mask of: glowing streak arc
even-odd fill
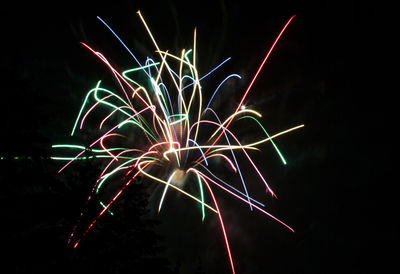
[[[112,107],[110,108],[118,109],[119,111],[127,116],[130,116],[131,114],[127,112],[126,112],[119,107],[102,99],[101,100],[98,96],[98,92],[101,91],[109,93],[117,98],[126,104],[129,108],[131,110],[135,112],[133,108],[129,106],[130,105],[124,102],[126,101],[123,101],[121,97],[120,97],[114,93],[106,89],[102,88],[96,88],[94,91],[94,97],[98,103],[102,104]]]
[[[165,132],[166,130],[168,140],[172,141],[172,133],[170,129],[171,128],[169,122],[168,115],[165,111],[160,100],[159,94],[161,94],[161,92],[158,86],[158,82],[160,78],[161,73],[164,66],[165,63],[166,65],[166,56],[163,57],[161,54],[162,60],[162,61],[159,72],[156,79],[150,78],[151,81],[153,85],[156,90],[156,97],[164,115],[166,123]]]
[[[273,43],[258,69],[250,83],[243,96],[236,110],[234,111],[236,112],[239,110],[251,88],[252,87],[260,72],[264,66],[265,64],[280,38],[285,31],[288,26],[295,16],[294,14],[287,22]],[[227,127],[228,127],[230,123],[228,123]]]
[[[206,146],[200,145],[202,146],[194,147],[184,147],[163,152],[163,157],[167,159],[169,159],[167,155],[166,157],[167,154],[172,153],[184,151],[197,150],[200,148],[202,149],[215,148],[215,150],[210,153],[210,152],[206,155],[209,155],[214,152],[216,151],[220,151],[227,150],[235,149],[239,150],[240,149],[242,150],[247,149],[254,150],[258,150],[258,149],[251,146],[243,145],[216,145],[212,146],[208,145]],[[203,120],[199,122],[206,122]],[[200,160],[202,157],[204,156],[200,156]],[[269,138],[273,138],[273,135],[272,137]]]
[[[244,191],[246,196],[249,202],[250,202],[251,198],[247,190],[246,184],[241,171],[239,164],[237,160],[234,152],[233,149],[230,149],[231,154],[235,163],[239,175]],[[219,124],[221,124],[221,121],[219,117],[215,112],[215,111],[209,108],[206,108],[204,112],[204,113],[208,110],[215,116]],[[228,144],[229,145],[231,145],[229,138],[226,132],[223,129],[222,133],[223,133]],[[250,210],[253,210],[251,204],[249,204]]]
[[[112,163],[112,160],[103,171],[98,180],[96,188],[96,193],[98,193],[105,181],[107,179],[112,175],[119,171],[123,169],[126,169],[132,167],[132,168],[136,167],[134,165],[130,166],[125,166],[127,165],[134,161],[135,161],[139,158],[137,157],[135,158],[129,159],[129,160],[123,163],[108,173],[106,174],[104,174],[108,168]],[[143,156],[142,159],[154,159],[154,158],[146,156]]]
[[[210,137],[208,141],[209,141],[216,135],[218,131],[224,128],[227,129],[227,128],[228,127],[223,125],[230,123],[228,122],[230,121],[234,118],[240,114],[245,113],[252,113],[259,117],[263,116],[262,115],[256,111],[249,109],[245,109],[235,112],[228,117],[217,129]]]
[[[166,94],[169,100],[169,97],[167,92],[162,93],[162,89],[164,90],[165,85],[162,83],[158,83],[157,86],[156,91],[158,94],[158,95],[162,100],[162,107],[164,112],[169,116],[173,113],[173,109],[169,110],[167,102],[165,97]],[[165,96],[164,94],[165,93]]]
[[[122,154],[135,151],[135,152],[139,152],[139,150],[132,148],[134,149],[129,149],[122,151],[115,156],[118,158],[120,158]],[[100,175],[100,179],[102,178],[104,174],[108,169],[114,161],[114,160],[115,159],[111,160],[103,170],[101,174]],[[126,165],[126,164],[131,162],[132,161],[137,160],[137,157],[130,159],[121,165]],[[113,171],[117,169],[117,168],[113,170]]]
[[[270,141],[275,138],[282,135],[290,132],[301,128],[305,126],[306,125],[302,124],[297,126],[296,126],[280,132],[269,137],[253,143],[247,145],[245,146],[252,147],[253,147],[265,142]]]
[[[160,64],[159,62],[155,62],[157,63],[153,63],[136,68],[131,69],[123,71],[122,74],[123,77],[135,84],[139,86],[142,86],[135,81],[126,75],[132,72],[135,72],[141,69],[145,71],[145,68],[148,68],[156,66]]]
[[[141,63],[138,60],[135,56],[122,40],[108,24],[102,19],[98,16],[96,17],[109,29],[112,33],[120,42],[130,54],[138,64],[138,65],[142,67]],[[145,69],[144,72],[146,73]]]
[[[194,200],[200,204],[203,205],[214,212],[217,213],[217,210],[205,203],[200,200],[192,195],[188,193],[176,186],[172,184],[170,184],[170,187],[180,192],[190,198]],[[165,185],[167,182],[156,177],[144,171],[142,167],[141,166],[142,164],[151,163],[155,161],[144,161],[140,163],[139,162],[138,167],[141,173],[150,178]]]
[[[94,225],[97,221],[108,209],[118,198],[129,184],[133,181],[140,172],[138,171],[123,187],[112,199],[102,211],[98,214],[97,218],[93,220],[86,230],[82,235],[82,237],[84,237]],[[80,238],[73,247],[76,248],[80,241]],[[146,165],[144,168],[145,168],[148,166]]]
[[[213,155],[209,155],[205,158],[209,158],[208,159],[212,157],[221,157],[225,159],[230,165],[231,167],[234,171],[235,172],[237,172],[237,170],[233,163],[232,162],[226,155],[222,154],[211,154]]]
[[[140,161],[148,155],[152,154],[156,154],[159,152],[153,151],[149,151],[145,153],[144,153],[139,157],[138,158],[135,163],[134,166],[134,168],[139,167],[137,166],[141,163]]]
[[[247,195],[231,185],[222,180],[222,179],[218,177],[214,174],[208,169],[203,165],[201,164],[199,165],[205,170],[212,176],[217,180],[226,186],[240,194],[247,198]],[[256,203],[261,206],[264,207],[265,207],[265,205],[251,197],[249,197],[252,202]]]
[[[109,91],[105,89],[100,88],[100,85],[101,81],[98,81],[98,82],[95,88],[90,90],[86,96],[86,97],[79,112],[78,116],[76,120],[75,124],[71,133],[71,136],[73,136],[77,125],[84,108],[85,108],[86,104],[91,93],[97,93],[98,90],[101,90],[107,92],[116,97],[127,106],[128,106],[130,110],[132,108],[120,97]],[[128,116],[131,115],[123,111],[120,111]]]
[[[256,121],[260,127],[264,132],[267,136],[269,138],[271,137],[262,125],[257,119],[252,116],[244,116],[237,119],[240,120],[246,118],[250,118]],[[285,159],[280,151],[273,140],[271,139],[270,138],[271,143],[274,147],[276,151],[280,157],[284,165],[288,164],[287,163]]]
[[[146,96],[146,98],[148,101],[148,105],[152,105],[152,103],[148,93],[146,89],[142,86],[138,86],[135,91],[135,92],[132,93],[131,99],[133,100],[135,96],[135,94],[139,94],[140,91],[143,91],[145,96]]]
[[[232,256],[228,238],[226,233],[225,226],[223,221],[222,216],[219,209],[217,201],[209,185],[205,179],[203,178],[207,187],[208,188],[214,202],[216,208],[218,212],[218,216],[220,221],[221,227],[223,234],[225,242],[227,249],[228,255],[230,262],[232,270],[232,273],[235,274],[235,269]]]
[[[237,74],[232,74],[228,76],[227,76],[218,86],[212,95],[205,109],[208,109],[214,97],[220,88],[226,81],[232,77],[239,77],[237,78],[241,79],[241,76]]]
[[[115,109],[108,115],[103,119],[99,126],[99,129],[102,129],[103,125],[115,112],[119,111],[119,109],[126,108],[130,109],[131,108],[126,106],[123,106],[119,107]]]
[[[94,191],[98,192],[101,187],[101,186],[107,178],[116,172],[123,169],[124,168],[129,168],[127,167],[123,167],[123,166],[128,164],[133,161],[137,159],[135,158],[134,158],[122,164],[115,169],[111,172],[103,176],[104,173],[108,167],[108,166],[105,168],[100,176],[100,177],[92,189],[87,199],[86,203],[90,200]],[[74,227],[72,232],[68,240],[68,244],[70,242],[75,232],[76,228],[78,224],[77,223]],[[123,151],[117,155],[117,157],[121,157],[120,155],[124,153],[128,152],[128,150],[124,151]],[[83,215],[83,212],[81,212],[80,217],[81,219]],[[110,161],[109,165],[113,162],[113,161],[114,160]],[[130,150],[136,151],[136,149],[132,149]],[[78,223],[80,223],[80,219],[79,219]],[[73,247],[75,248],[77,245],[77,244]],[[108,206],[107,209],[108,211]]]
[[[104,208],[107,206],[101,201],[99,201],[100,205]],[[107,210],[110,214],[111,215],[112,215],[113,217],[114,213],[108,209]]]
[[[124,114],[129,117],[129,116],[133,115],[121,109],[126,108],[127,108],[133,112],[136,113],[138,112],[134,110],[134,109],[127,104],[124,106],[119,107],[114,104],[108,102],[104,99],[108,99],[108,96],[104,97],[106,98],[100,99],[98,96],[98,91],[101,91],[109,93],[113,96],[121,100],[123,99],[114,93],[106,89],[102,88],[97,88],[94,92],[94,97],[99,104],[103,104],[112,108]]]
[[[161,198],[160,201],[158,209],[158,212],[160,212],[165,196],[169,186],[177,171],[175,170],[170,176],[168,179],[164,188],[164,190]]]
[[[159,91],[157,83],[153,78],[150,78],[152,83],[156,89],[156,97],[158,101],[160,107],[163,111],[162,112],[165,118],[164,122],[165,126],[165,130],[167,135],[166,138],[171,141],[172,141],[172,137],[170,129],[170,125],[168,120],[168,113],[165,112],[163,106],[162,108],[162,103],[160,100],[158,92]]]
[[[224,64],[232,58],[230,57],[226,59],[219,64],[215,67],[200,78],[199,81],[200,81],[207,77]],[[194,84],[192,83],[191,83],[187,85],[181,90],[184,90]],[[189,77],[188,75],[187,77]]]
[[[182,63],[186,63],[189,67],[195,77],[194,76],[193,81],[195,86],[193,89],[192,95],[194,92],[196,85],[200,85],[199,84],[200,79],[199,81],[197,74],[197,70],[189,61],[185,61],[181,58],[172,54],[167,51],[159,51],[160,54],[164,54],[169,57],[171,57],[181,62]],[[191,104],[192,99],[191,98],[189,105],[190,106]],[[180,90],[179,86],[178,85],[177,89]],[[189,110],[191,108],[189,107],[188,107]]]
[[[168,71],[169,71],[177,89],[180,97],[181,98],[180,103],[182,103],[185,110],[185,115],[189,115],[190,107],[194,94],[195,88],[198,82],[198,80],[194,80],[195,86],[192,93],[191,99],[188,106],[184,103],[184,99],[179,87],[176,83],[176,82],[171,73],[171,71],[167,65]],[[166,58],[168,56],[173,58],[179,61],[184,62],[191,68],[192,64],[190,64],[190,62],[185,61],[178,57],[169,53],[166,51],[157,51],[161,54],[159,55],[165,54]],[[201,89],[199,89],[199,94],[200,104],[198,116],[198,120],[200,120],[201,114]],[[198,79],[197,75],[197,71],[194,67],[193,70],[195,73],[196,79]],[[189,128],[190,127],[189,120],[187,120],[187,128]],[[197,134],[197,128],[196,130],[195,136],[194,140],[196,140]],[[188,141],[187,140],[186,145],[188,145]]]
[[[157,142],[158,141],[151,132],[150,132],[137,122],[129,120],[128,120],[126,121],[125,121],[119,124],[118,128],[120,129],[121,128],[127,124],[132,124],[136,125],[142,129],[143,131],[144,132],[145,132]]]
[[[198,83],[199,83],[198,75],[197,70],[190,62],[186,62],[189,67],[194,70],[193,71],[195,80],[194,81],[194,87],[192,93],[187,109],[187,113],[189,113],[193,100],[196,88],[196,86],[199,86],[198,90],[199,94],[199,109],[197,121],[198,120],[199,122],[201,115],[202,97],[201,93],[201,89]],[[182,62],[185,62],[180,58],[167,52],[161,51],[160,52],[158,48],[157,49],[160,53],[160,54],[164,53],[166,55],[176,59]],[[198,139],[197,138],[198,131],[198,127],[196,127],[195,135],[194,140]],[[178,91],[179,90],[179,86],[177,86]]]
[[[170,95],[168,89],[165,84],[161,81],[159,84],[159,89],[164,91],[162,94],[164,93],[167,96],[169,104],[171,111],[172,112],[173,112],[173,107]],[[165,101],[165,97],[163,94],[164,99]],[[166,102],[165,105],[167,106]],[[170,114],[172,115],[174,114]]]
[[[152,149],[158,146],[165,145],[165,144],[169,145],[169,150],[164,153],[163,155],[168,161],[169,159],[166,155],[166,153],[171,153],[171,152],[175,153],[176,157],[177,157],[178,165],[180,165],[179,162],[179,158],[177,154],[177,150],[171,145],[176,144],[180,150],[180,143],[175,141],[170,141],[172,142],[160,142],[150,147],[148,151],[152,151]]]
[[[183,94],[182,91],[183,91],[182,87],[182,83],[184,79],[184,77],[181,77],[183,64],[183,58],[185,55],[185,50],[183,50],[179,69],[179,76],[180,82],[179,80],[178,98],[178,112],[181,113],[182,107],[182,103],[184,104]],[[183,135],[182,123],[180,123],[179,126],[180,132],[179,130],[180,139],[184,138],[183,137],[182,135]],[[186,113],[182,115],[185,115],[186,117],[190,116],[187,114],[189,113],[185,105],[185,109]],[[186,122],[185,120],[185,124],[189,124],[189,120],[188,118]]]
[[[83,125],[84,122],[86,118],[92,110],[96,108],[101,102],[102,101],[107,99],[113,95],[109,95],[105,97],[100,101],[96,102],[85,114],[82,118],[81,120],[80,127],[78,128],[82,129]]]
[[[133,106],[125,89],[122,84],[120,80],[117,76],[120,75],[115,69],[112,69],[111,71],[115,77],[126,98],[127,99],[129,104],[132,108],[134,110]],[[112,68],[112,66],[103,54],[99,52],[95,52],[95,55],[99,57],[108,67]],[[88,47],[85,43],[81,42],[81,44],[87,47]],[[121,75],[121,79],[124,81],[127,81],[122,77]]]
[[[183,49],[182,52],[181,57],[181,61],[179,67],[179,85],[178,92],[182,92],[182,74],[183,60],[185,53],[185,49]]]
[[[131,114],[126,112],[123,109],[122,111],[122,107],[118,107],[115,105],[104,100],[104,98],[102,99],[98,98],[97,93],[98,95],[98,91],[101,91],[109,93],[117,98],[126,104],[130,110],[131,110],[135,113],[139,113],[132,107],[132,105],[129,101],[130,105],[126,103],[125,103],[123,99],[114,93],[106,89],[101,88],[98,88],[94,89],[94,96],[97,101],[102,104],[104,104],[119,111],[123,113],[127,116],[131,116]],[[141,120],[140,114],[139,117],[139,124]],[[115,77],[117,77],[115,71],[114,73]],[[109,64],[107,61],[106,64]],[[132,118],[132,119],[136,120],[133,118]]]
[[[207,158],[206,158],[204,153],[202,149],[199,145],[198,143],[191,139],[187,139],[190,141],[194,143],[201,153],[206,164],[208,167],[208,163]]]
[[[119,78],[124,81],[124,82],[130,89],[134,91],[134,95],[135,94],[137,94],[138,97],[145,105],[151,109],[152,105],[151,107],[136,91],[127,81],[124,77],[117,72],[108,62],[99,56],[99,53],[94,50],[89,46],[86,44],[82,42],[80,43],[83,45],[91,51],[101,59],[111,70],[115,75]],[[154,116],[158,119],[156,120],[160,121],[162,120],[157,114],[154,109],[152,109]]]
[[[246,97],[258,76],[261,70],[265,64],[269,57],[275,46],[286,29],[295,16],[294,14],[287,22],[275,40],[273,44],[270,48],[267,54],[263,60],[252,80],[250,83],[243,96],[234,113],[238,112]],[[213,143],[214,144],[215,144],[223,134],[222,131]],[[226,128],[228,128],[232,121],[234,116],[232,116],[232,117],[229,121],[226,126]]]
[[[191,168],[190,170],[194,172],[203,179],[204,182],[207,187],[212,198],[217,211],[217,213],[220,223],[223,234],[224,239],[227,250],[230,263],[232,269],[232,273],[235,273],[235,269],[231,252],[228,238],[226,232],[225,227],[220,210],[219,209],[217,201],[212,190],[205,177],[203,177],[200,173],[200,172],[195,169]]]
[[[175,116],[182,117],[175,121],[170,123],[170,125],[181,124],[182,121],[183,123],[183,121],[188,119],[188,116],[185,114],[175,114],[171,115],[168,117],[170,121],[171,117],[177,117]]]
[[[137,11],[137,13],[139,16],[152,41],[160,55],[161,59],[163,59],[162,53],[159,48],[156,41],[155,40],[149,28],[142,15],[140,11]],[[175,80],[171,71],[169,67],[167,65],[168,72],[169,72],[174,83],[176,88],[179,89],[179,87]]]
[[[78,160],[94,159],[107,158],[112,158],[111,156],[107,155],[96,155],[94,156],[75,157],[63,157],[51,156],[50,159],[55,160],[63,161]],[[121,159],[132,159],[129,157],[121,157]],[[19,157],[16,157],[13,159],[17,158]]]
[[[61,172],[76,159],[86,151],[87,150],[83,150],[78,154],[70,161],[61,168],[58,172],[59,173]],[[138,115],[142,112],[146,111],[147,109],[151,108],[150,106],[143,109],[137,113],[128,118],[124,121],[122,122],[124,122]],[[95,141],[91,144],[90,143],[89,148],[93,147],[96,144],[100,141],[102,137],[101,137]],[[112,128],[107,132],[106,131],[105,135],[110,133],[116,129],[117,127],[118,129],[119,124],[118,124]]]
[[[73,127],[73,129],[71,133],[71,136],[73,136],[77,125],[84,108],[87,100],[90,94],[89,92],[86,96],[86,97],[83,104],[82,105],[77,118]],[[101,81],[98,81],[97,85],[95,89],[97,89],[99,86]]]
[[[265,179],[248,154],[244,148],[242,148],[242,150],[245,155],[254,169],[261,179],[266,187],[268,192],[270,192],[272,196],[277,197],[269,186]],[[239,141],[231,131],[230,131],[226,128],[224,128],[224,131],[228,132],[241,147],[241,145]],[[205,120],[201,121],[200,122],[213,124],[219,126],[219,124],[215,122],[209,121],[203,121]]]
[[[100,140],[100,144],[101,146],[106,152],[108,154],[112,157],[113,157],[115,161],[118,161],[118,158],[108,150],[105,146],[103,142],[105,141],[103,140],[112,136],[126,137],[120,134],[114,133],[110,133],[112,134],[103,135],[101,139]]]
[[[200,171],[196,171],[199,172],[203,179],[205,178],[214,184],[230,194],[234,196],[242,201],[246,203],[249,203],[248,200],[240,196],[226,188],[216,182],[206,175],[200,172]],[[258,210],[276,221],[284,226],[292,232],[294,232],[293,228],[292,228],[288,225],[282,221],[266,211],[254,204],[251,205]]]
[[[201,198],[201,200],[203,203],[201,204],[202,208],[202,220],[203,222],[205,218],[205,214],[204,199],[204,192],[203,190],[201,178],[197,172],[196,175],[198,179],[199,186]]]

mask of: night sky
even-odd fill
[[[73,188],[67,184],[77,171],[71,168],[72,175],[56,175],[61,163],[46,159],[54,153],[50,145],[70,141],[69,134],[85,94],[99,79],[110,78],[109,72],[80,42],[85,42],[102,52],[121,69],[129,68],[135,61],[95,16],[99,16],[111,25],[137,55],[142,58],[154,54],[153,47],[136,13],[140,9],[161,47],[175,52],[191,46],[193,30],[197,26],[199,69],[202,74],[228,57],[233,57],[207,84],[212,87],[230,73],[239,73],[243,78],[230,87],[235,91],[223,107],[233,111],[240,98],[240,91],[245,89],[280,29],[292,15],[297,14],[257,80],[245,103],[264,114],[262,122],[271,133],[304,123],[304,128],[278,139],[277,144],[286,156],[289,165],[282,166],[270,143],[263,145],[255,160],[277,195],[278,199],[267,198],[259,181],[248,179],[249,188],[256,197],[267,204],[267,210],[287,222],[296,232],[292,233],[264,215],[249,210],[248,206],[221,192],[215,192],[220,200],[238,273],[364,273],[367,269],[383,274],[393,263],[398,242],[394,190],[398,180],[388,174],[394,170],[391,134],[394,121],[390,91],[376,83],[375,64],[380,55],[375,45],[381,35],[378,25],[381,17],[376,6],[361,1],[324,3],[284,3],[257,1],[200,1],[195,5],[172,1],[157,2],[125,0],[93,5],[65,4],[55,7],[35,5],[25,6],[23,13],[17,4],[2,7],[6,13],[0,17],[2,46],[1,63],[1,134],[0,153],[1,245],[6,255],[1,257],[9,271],[3,273],[44,273],[72,269],[75,274],[90,268],[77,259],[83,251],[72,251],[66,242],[90,186],[92,168],[85,173],[88,185]],[[161,215],[154,214],[153,200],[149,200],[150,216],[160,222],[155,231],[163,237],[159,243],[165,248],[160,254],[169,261],[169,268],[177,273],[229,273],[230,268],[217,218],[209,214],[203,224],[197,207],[180,196],[171,195]],[[93,258],[99,249],[89,247],[91,240],[80,248],[90,250]],[[125,235],[130,232],[121,227],[118,232]],[[101,246],[104,239],[100,235],[96,246]],[[131,249],[127,248],[125,253],[128,261]],[[142,273],[136,268],[127,273]]]

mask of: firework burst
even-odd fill
[[[212,107],[215,95],[223,84],[230,78],[241,78],[236,74],[228,75],[218,86],[213,93],[203,92],[202,81],[231,58],[227,59],[204,75],[200,76],[197,68],[196,29],[194,31],[193,48],[173,54],[166,50],[160,49],[142,15],[137,13],[155,47],[157,60],[147,57],[143,64],[138,60],[118,36],[102,19],[98,18],[115,36],[135,59],[137,66],[121,72],[112,66],[108,59],[88,44],[81,44],[92,52],[110,70],[118,85],[115,91],[107,89],[100,80],[86,95],[71,133],[71,136],[89,124],[87,121],[89,116],[98,117],[99,112],[103,116],[98,121],[95,131],[98,135],[89,146],[71,145],[62,144],[52,146],[56,148],[66,148],[77,152],[71,157],[52,157],[67,162],[60,170],[60,172],[77,159],[92,157],[104,159],[104,166],[87,200],[95,201],[99,207],[97,215],[85,225],[81,221],[84,215],[83,210],[67,242],[76,247],[103,214],[114,214],[109,208],[121,195],[128,186],[140,177],[146,182],[155,182],[162,186],[158,210],[162,209],[163,203],[168,191],[178,191],[201,205],[201,214],[204,221],[207,211],[217,214],[233,274],[235,269],[228,238],[223,219],[214,190],[217,188],[247,204],[251,210],[257,210],[275,220],[293,232],[292,228],[263,209],[264,205],[250,197],[237,155],[242,154],[241,159],[247,159],[259,181],[264,185],[267,193],[276,196],[248,153],[249,150],[257,150],[259,145],[269,142],[273,145],[283,163],[287,164],[273,140],[278,136],[303,127],[299,125],[270,136],[260,122],[260,113],[243,105],[247,96],[265,63],[293,17],[288,20],[270,48],[243,95],[238,105],[232,107],[233,111],[229,116],[222,119]],[[242,119],[259,127],[260,139],[244,144],[230,126]],[[237,175],[241,182],[240,187],[234,187],[223,180],[213,171],[217,168],[224,168],[229,172]],[[194,178],[189,182],[197,184],[196,188],[186,188],[187,177]],[[111,184],[116,178],[122,178],[120,185]],[[89,157],[84,153],[89,150],[93,154]],[[110,187],[114,188],[113,192],[107,191]]]

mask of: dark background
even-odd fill
[[[82,41],[101,51],[122,70],[133,64],[132,58],[95,16],[102,16],[140,58],[154,53],[152,45],[136,13],[139,8],[161,46],[174,52],[191,46],[193,29],[197,27],[198,39],[199,69],[202,74],[229,56],[233,58],[216,76],[238,73],[244,77],[233,88],[237,91],[231,99],[233,109],[274,39],[290,16],[297,14],[274,51],[245,102],[263,114],[263,123],[270,132],[276,132],[304,122],[305,128],[281,138],[276,142],[287,158],[288,166],[282,166],[269,144],[263,145],[261,154],[256,154],[255,159],[278,196],[277,201],[263,196],[263,188],[251,187],[257,197],[267,203],[267,209],[293,227],[297,231],[293,234],[263,215],[249,211],[248,207],[218,191],[238,273],[364,273],[367,269],[381,274],[393,266],[398,238],[395,207],[395,187],[398,181],[388,174],[394,170],[392,135],[395,119],[392,94],[377,80],[377,61],[383,52],[375,46],[382,41],[380,9],[363,1],[322,3],[318,2],[284,3],[265,1],[217,1],[205,3],[111,1],[105,4],[96,2],[91,5],[67,2],[51,6],[35,4],[21,7],[17,4],[3,6],[4,13],[1,19],[1,115],[0,172],[1,226],[2,267],[9,269],[5,273],[76,273],[80,272],[117,273],[229,273],[230,269],[217,219],[209,214],[204,224],[192,204],[178,197],[160,216],[156,215],[150,198],[148,214],[143,214],[147,196],[136,197],[129,191],[122,200],[120,217],[104,220],[88,239],[76,251],[67,245],[67,239],[96,175],[96,162],[82,163],[58,176],[57,171],[62,165],[47,158],[55,153],[50,145],[62,142],[70,142],[69,133],[85,93],[109,73],[95,57],[78,43]],[[249,178],[249,185],[262,183]],[[137,205],[132,200],[143,201]]]

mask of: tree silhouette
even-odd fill
[[[143,184],[139,182],[132,183],[125,191],[113,208],[114,215],[104,216],[100,218],[96,225],[81,242],[77,249],[73,249],[67,242],[68,237],[80,211],[91,184],[96,178],[97,164],[96,160],[81,161],[64,175],[57,175],[55,171],[58,166],[43,153],[36,157],[27,156],[22,158],[9,157],[0,161],[0,179],[4,191],[0,198],[1,205],[9,210],[3,210],[1,214],[2,225],[1,230],[1,243],[6,252],[5,258],[6,266],[10,273],[167,273],[173,273],[168,267],[169,261],[162,256],[162,237],[154,231],[159,221],[154,220],[149,217],[148,196],[145,192]]]
[[[168,268],[168,260],[159,255],[164,251],[160,244],[162,237],[158,235],[154,230],[159,221],[149,219],[148,196],[144,190],[144,184],[135,182],[124,190],[121,198],[113,208],[113,215],[104,216],[99,222],[96,229],[86,237],[78,251],[80,256],[79,261],[81,265],[89,270],[97,269],[103,273],[126,273],[130,272],[139,273],[172,273]]]

